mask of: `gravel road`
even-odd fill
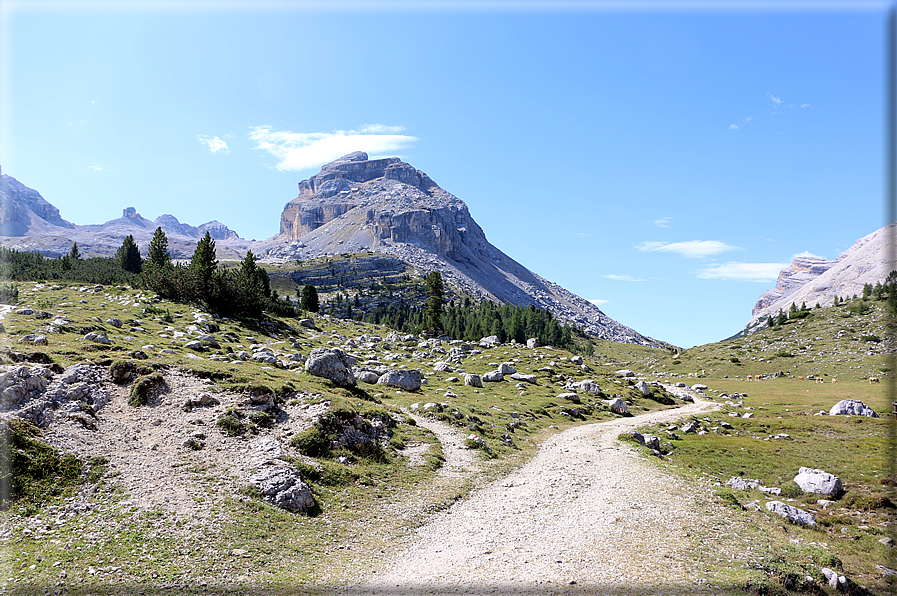
[[[348,591],[353,594],[612,593],[666,593],[693,590],[700,585],[700,572],[691,561],[689,537],[708,524],[706,503],[692,486],[660,470],[634,449],[615,440],[619,434],[652,423],[673,421],[717,407],[715,403],[699,400],[684,407],[571,428],[544,441],[537,456],[517,471],[473,493],[470,497],[434,517],[420,529],[412,545]]]

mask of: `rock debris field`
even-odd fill
[[[346,591],[352,594],[600,593],[693,591],[701,586],[700,570],[694,568],[690,537],[710,526],[709,502],[683,481],[662,472],[634,449],[616,440],[620,434],[648,424],[667,421],[716,408],[714,403],[699,401],[684,407],[572,428],[544,441],[536,457],[520,469],[478,491],[432,519],[418,531],[415,541],[402,553]]]

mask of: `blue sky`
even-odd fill
[[[335,8],[315,3],[125,2],[60,3],[0,1],[0,163],[5,173],[36,189],[69,220],[81,224],[106,222],[131,205],[151,220],[167,212],[194,226],[216,218],[247,238],[264,239],[277,233],[282,206],[297,195],[297,184],[334,158],[357,149],[375,156],[399,155],[463,200],[494,245],[538,274],[596,303],[611,317],[645,334],[685,347],[716,341],[737,332],[750,318],[752,305],[794,255],[807,251],[830,259],[884,224],[884,28],[889,2],[683,3],[674,2],[545,4],[541,3],[344,3]]]

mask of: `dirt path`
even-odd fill
[[[536,457],[522,468],[476,492],[423,526],[413,544],[360,584],[349,589],[352,594],[504,593],[615,592],[623,586],[640,593],[692,588],[701,573],[691,565],[689,534],[701,531],[706,519],[700,498],[684,482],[659,471],[633,449],[615,440],[620,433],[652,423],[667,422],[716,408],[716,404],[700,401],[680,408],[572,428],[545,441]]]

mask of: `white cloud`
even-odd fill
[[[803,104],[801,104],[800,108],[804,108],[811,107],[811,104],[805,103]]]
[[[780,270],[788,267],[789,263],[739,263],[731,262],[713,267],[706,268],[698,272],[697,278],[728,280],[766,282],[777,280]]]
[[[706,257],[733,250],[740,250],[740,247],[729,245],[725,243],[717,241],[703,241],[695,240],[691,241],[673,243],[659,242],[643,242],[636,245],[636,249],[643,252],[668,252],[675,253],[688,258],[695,258]]]
[[[264,150],[277,160],[276,170],[284,171],[297,171],[318,167],[355,151],[363,151],[369,154],[390,154],[407,147],[418,139],[412,136],[395,134],[402,131],[402,127],[377,124],[366,124],[358,130],[338,130],[327,133],[296,133],[289,131],[274,131],[270,125],[252,127],[248,137],[257,144],[254,148]]]
[[[103,169],[101,166],[94,164],[90,164],[92,165],[88,166],[90,170],[95,171],[103,171],[104,167]]]
[[[746,117],[745,120],[746,123],[751,121],[752,118],[750,117]]]
[[[197,138],[202,144],[207,145],[212,153],[225,152],[223,153],[229,154],[229,149],[225,141],[216,136],[212,137],[209,137],[205,135],[198,135]]]
[[[591,237],[592,235],[593,234],[582,232],[578,232],[574,235],[582,237]]]
[[[670,217],[664,217],[657,219],[653,222],[656,227],[665,228],[670,227],[669,222],[674,218]]]
[[[586,299],[590,302],[598,306],[602,304],[605,304],[609,302],[608,300],[600,299]]]
[[[782,99],[776,97],[770,93],[768,92],[767,94],[770,98],[775,104],[777,109],[779,107],[778,106],[782,104]]]
[[[619,281],[636,282],[642,282],[647,280],[626,274],[622,275],[612,274],[603,275],[605,278]]]
[[[734,124],[730,124],[729,129],[732,130],[736,130],[739,128],[738,125]]]

